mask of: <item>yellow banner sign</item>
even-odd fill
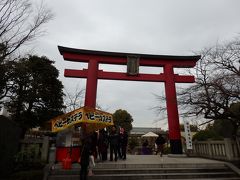
[[[85,123],[88,130],[88,131],[92,131],[104,128],[105,127],[113,125],[113,119],[112,114],[102,111],[92,108],[87,107],[83,107],[73,111],[54,118],[54,119],[51,120],[51,126],[52,132],[57,132],[65,129],[71,126],[78,124]]]

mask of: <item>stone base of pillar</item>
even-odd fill
[[[171,154],[182,154],[183,153],[182,150],[182,144],[180,139],[176,139],[174,140],[170,140],[170,142]]]

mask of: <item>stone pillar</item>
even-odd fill
[[[234,160],[234,156],[233,151],[232,142],[230,138],[224,138],[225,149],[226,155],[227,160]]]
[[[65,136],[66,134],[65,145],[66,147],[70,147],[72,144],[72,133],[73,132],[70,131],[66,132]]]
[[[43,161],[47,161],[48,157],[49,143],[49,137],[48,136],[44,136],[43,141],[41,152],[41,160]]]
[[[213,155],[213,153],[212,150],[213,152],[211,145],[211,141],[209,139],[207,142],[208,154],[206,154],[210,157],[214,156]]]
[[[49,150],[49,159],[48,157],[49,164],[54,164],[56,161],[56,149],[55,144],[52,144]]]

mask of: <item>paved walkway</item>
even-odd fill
[[[117,162],[108,160],[103,162],[97,162],[97,164],[103,164],[101,163],[112,164],[201,164],[205,163],[210,164],[223,163],[225,162],[215,160],[211,160],[202,158],[192,157],[181,156],[169,155],[163,155],[161,158],[160,155],[127,155],[127,159],[125,160],[118,160]]]
[[[197,166],[202,165],[206,166],[206,164],[213,165],[219,164],[224,165],[225,163],[224,161],[220,161],[207,159],[203,158],[195,157],[179,156],[177,157],[173,155],[163,155],[161,158],[160,155],[127,155],[127,159],[125,160],[118,160],[117,162],[108,160],[103,162],[96,161],[96,167],[94,168],[110,167],[114,168],[119,167],[135,167],[135,165],[139,166],[148,164],[155,165],[161,165],[165,167],[173,165],[181,167],[181,165],[188,166],[188,165]],[[80,165],[77,163],[73,163],[72,166],[74,168],[80,168]],[[55,165],[57,169],[61,169],[63,164],[59,163]]]
[[[208,168],[215,167],[225,167],[227,166],[240,176],[240,169],[239,169],[230,163],[224,162],[225,161],[212,160],[203,158],[195,157],[180,156],[172,155],[163,155],[163,157],[160,157],[160,155],[127,155],[127,159],[125,160],[118,160],[117,162],[108,160],[103,162],[96,162],[96,167],[95,165],[94,169],[126,169],[153,168],[167,168],[165,169],[171,168],[169,169],[174,168],[174,169],[179,168],[190,168],[197,167],[195,168],[210,167]],[[67,171],[62,172],[64,173],[69,172],[74,174],[74,172],[78,172],[80,167],[79,163],[73,163],[72,165],[72,169]],[[58,163],[54,165],[54,169],[62,169],[62,163]],[[45,173],[45,177],[46,179],[48,173]]]

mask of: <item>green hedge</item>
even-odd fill
[[[28,171],[21,171],[13,174],[6,180],[42,180],[43,178],[43,170],[30,170]]]
[[[210,130],[203,130],[201,131],[200,131],[193,136],[193,142],[194,140],[201,141],[205,141],[210,139],[213,140],[222,140],[223,138],[215,132]]]

